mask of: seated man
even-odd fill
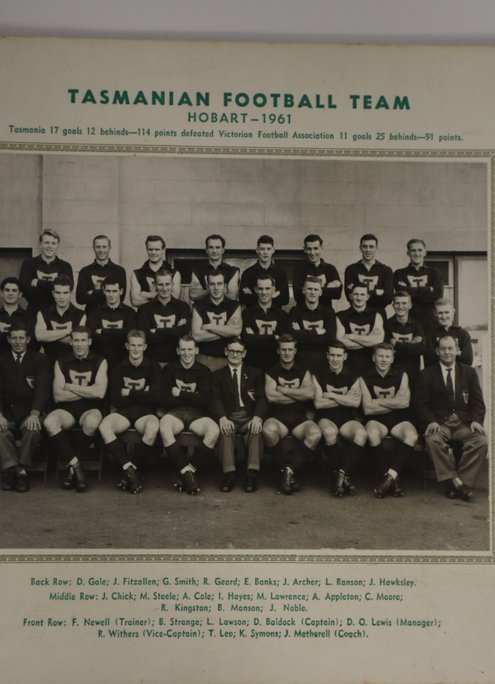
[[[427,451],[431,457],[435,468],[437,481],[447,482],[446,497],[453,499],[461,498],[464,502],[472,499],[471,488],[475,485],[487,452],[487,439],[483,426],[485,407],[481,390],[476,371],[471,367],[461,363],[457,359],[458,350],[456,340],[452,335],[448,334],[439,338],[437,345],[438,362],[422,371],[419,376],[414,397],[414,405],[417,417],[424,431]],[[462,442],[462,453],[458,465],[449,444],[450,440]]]
[[[31,313],[21,307],[20,302],[22,296],[22,292],[20,288],[20,281],[14,277],[5,277],[0,284],[0,291],[2,296],[3,304],[0,308],[0,353],[12,350],[8,338],[8,334],[13,324],[20,324],[25,328],[30,339],[29,348],[37,348],[36,341],[34,335],[34,318]]]
[[[242,331],[242,317],[239,302],[225,297],[225,277],[223,273],[213,271],[207,275],[208,296],[196,302],[192,310],[192,322],[191,327],[192,335],[198,344],[200,352],[197,360],[205,365],[213,372],[225,366],[227,362],[225,355],[225,345],[228,340],[240,335]]]
[[[110,276],[104,280],[101,289],[101,293],[104,298],[104,303],[93,306],[87,316],[87,324],[92,333],[94,350],[106,358],[110,369],[126,354],[125,344],[128,332],[136,328],[136,313],[133,308],[122,302],[123,290],[121,285],[115,277]]]
[[[184,301],[179,300],[172,296],[173,284],[173,274],[165,269],[161,269],[155,273],[155,288],[157,295],[156,299],[141,306],[138,312],[138,328],[145,332],[148,346],[147,356],[152,360],[165,364],[176,359],[176,351],[178,339],[182,336],[188,334],[190,330],[191,314],[189,307]]]
[[[88,314],[98,305],[104,305],[106,301],[103,291],[103,285],[105,281],[117,283],[121,292],[120,296],[123,302],[125,296],[127,284],[126,279],[126,272],[123,267],[112,262],[109,257],[111,248],[111,242],[109,237],[105,235],[96,235],[93,240],[93,249],[95,256],[95,260],[90,264],[81,268],[78,278],[76,290],[76,300],[78,304],[85,305],[85,309]]]
[[[50,397],[50,369],[45,355],[28,349],[29,335],[25,325],[14,321],[11,325],[7,337],[11,350],[0,357],[0,461],[2,472],[2,489],[7,490],[15,489],[19,492],[27,492],[29,488],[29,481],[26,469],[31,463],[33,455],[41,442],[41,421]],[[15,439],[19,433],[22,439],[17,451]]]
[[[393,346],[395,353],[395,364],[407,372],[411,387],[420,371],[422,357],[426,350],[426,339],[422,325],[413,319],[410,314],[412,303],[411,297],[406,291],[399,291],[394,294],[392,304],[396,314],[385,321],[385,341]]]
[[[256,289],[258,280],[263,277],[269,276],[273,279],[274,289],[272,300],[274,306],[279,308],[287,305],[289,301],[289,289],[287,275],[285,270],[276,266],[274,262],[273,256],[275,252],[274,241],[272,237],[268,235],[263,235],[258,238],[256,252],[258,259],[256,263],[249,267],[242,273],[239,290],[239,299],[241,304],[247,308],[256,306],[257,302],[257,296]]]
[[[386,343],[377,344],[373,353],[373,367],[360,378],[363,411],[366,417],[366,429],[371,452],[374,462],[385,471],[383,481],[373,490],[378,499],[386,495],[403,496],[404,492],[399,485],[399,476],[405,464],[411,455],[418,439],[417,431],[411,421],[409,384],[407,373],[393,366],[394,356],[393,347]],[[383,440],[390,434],[398,443],[388,455],[383,448]]]
[[[36,340],[42,344],[43,349],[52,364],[59,358],[70,353],[71,337],[71,332],[74,327],[86,325],[86,314],[71,303],[72,283],[66,276],[59,276],[52,283],[52,305],[44,306],[37,314],[35,329]]]
[[[155,277],[155,273],[159,270],[163,268],[173,274],[173,280],[172,295],[178,299],[181,293],[181,277],[179,271],[175,270],[166,259],[166,245],[165,241],[161,236],[155,235],[151,235],[146,237],[145,244],[148,258],[140,268],[134,270],[131,276],[130,287],[130,296],[131,304],[135,307],[139,307],[148,302],[152,301],[156,298]]]
[[[425,360],[425,366],[429,366],[434,364],[439,360],[436,352],[439,338],[445,335],[450,335],[456,340],[458,351],[458,356],[457,360],[464,364],[471,366],[473,363],[473,349],[470,335],[467,330],[458,325],[454,325],[455,308],[447,299],[441,298],[434,303],[434,315],[437,321],[437,325],[430,329],[427,342],[427,352]]]
[[[244,342],[238,336],[226,341],[225,354],[227,358],[227,365],[213,373],[211,415],[219,424],[220,429],[219,452],[224,476],[220,488],[222,492],[230,492],[234,487],[236,469],[234,447],[236,433],[243,434],[247,442],[248,455],[247,460],[247,473],[244,490],[249,493],[255,492],[258,485],[257,481],[263,449],[262,436],[262,425],[266,410],[266,402],[263,387],[263,377],[260,370],[244,365],[246,350]]]
[[[280,361],[269,371],[265,374],[265,392],[268,403],[268,417],[263,426],[263,437],[266,445],[272,448],[281,467],[282,476],[280,490],[284,494],[290,495],[299,489],[295,476],[296,469],[304,458],[313,455],[321,439],[321,432],[316,423],[308,418],[307,413],[311,408],[311,401],[315,393],[310,372],[295,362],[297,343],[290,335],[284,334],[278,340],[277,349]],[[282,440],[290,434],[300,443],[300,455],[290,451]]]
[[[272,367],[277,361],[276,344],[277,338],[287,326],[287,316],[280,307],[273,305],[273,297],[275,289],[275,284],[272,276],[268,273],[258,276],[254,290],[257,297],[257,304],[246,309],[243,313],[243,338],[247,347],[247,364],[265,370]]]
[[[347,367],[346,362],[348,353],[343,344],[337,341],[329,344],[327,356],[328,364],[314,373],[313,380],[315,390],[314,403],[317,410],[316,419],[322,432],[325,443],[325,449],[330,458],[337,452],[337,475],[333,493],[338,497],[356,493],[350,478],[353,469],[360,458],[367,440],[367,431],[357,419],[357,409],[360,405],[362,396],[358,376]],[[340,436],[342,443],[337,442]]]
[[[185,489],[188,494],[195,495],[200,491],[195,476],[196,469],[188,460],[183,448],[176,441],[177,436],[186,429],[202,439],[201,452],[208,458],[212,458],[219,435],[218,425],[208,415],[211,392],[211,371],[197,361],[198,348],[194,339],[187,335],[178,340],[177,352],[179,359],[168,364],[163,371],[162,389],[158,411],[160,418],[160,432],[165,449],[174,462],[179,471],[179,490]]]
[[[94,437],[102,418],[102,406],[108,383],[106,359],[90,351],[91,335],[88,328],[80,326],[73,329],[70,334],[71,353],[55,361],[53,384],[53,396],[56,408],[46,416],[43,424],[49,436],[52,448],[67,461],[67,472],[62,485],[65,490],[75,488],[77,492],[84,492],[86,488],[85,476],[79,459],[80,451],[87,451],[94,442]],[[67,433],[76,423],[81,427],[82,433],[79,449],[75,448]]]
[[[209,260],[198,262],[193,268],[189,293],[190,300],[194,302],[200,299],[207,297],[209,293],[208,282],[208,275],[213,272],[223,274],[225,283],[225,296],[231,300],[237,300],[239,293],[239,269],[223,261],[223,256],[225,252],[225,239],[222,235],[212,234],[205,239],[206,251]]]
[[[110,393],[112,412],[104,418],[99,427],[104,442],[113,460],[121,466],[124,472],[124,479],[118,484],[122,489],[133,494],[139,493],[143,488],[138,467],[142,456],[152,451],[159,429],[159,419],[154,413],[159,400],[161,387],[161,370],[158,364],[147,359],[144,355],[147,346],[144,332],[137,330],[128,331],[126,346],[129,355],[119,364],[115,366],[111,374]],[[132,427],[142,436],[141,442],[136,449],[135,462],[129,460],[125,446],[118,436]]]

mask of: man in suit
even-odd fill
[[[262,431],[263,419],[266,413],[266,402],[263,385],[263,376],[260,370],[244,365],[244,359],[246,355],[246,346],[240,338],[234,337],[227,341],[225,351],[227,366],[218,370],[213,374],[211,415],[219,423],[220,431],[219,450],[224,476],[220,488],[222,492],[230,492],[235,484],[235,466],[234,443],[237,431],[246,436],[248,449],[247,472],[244,490],[249,493],[256,491],[262,453]]]
[[[420,373],[416,389],[414,403],[417,416],[424,429],[426,448],[433,461],[438,482],[447,481],[446,497],[453,499],[461,498],[464,502],[472,499],[472,488],[475,484],[487,452],[487,440],[483,425],[485,406],[476,370],[457,361],[458,350],[456,339],[449,333],[439,338],[437,344],[437,355],[440,360]],[[449,444],[450,440],[462,442],[462,452],[458,465]]]
[[[2,489],[26,492],[30,489],[26,467],[30,465],[32,457],[41,440],[41,419],[50,398],[50,373],[48,361],[44,355],[27,348],[30,340],[28,332],[23,323],[13,321],[7,336],[11,350],[0,356],[0,460],[2,472]],[[15,442],[15,434],[20,432],[21,442],[18,452]]]

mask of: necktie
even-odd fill
[[[448,391],[449,397],[452,402],[454,402],[455,398],[455,397],[453,384],[451,372],[452,374],[452,369],[448,368],[447,371],[447,375],[446,386]]]
[[[236,411],[240,409],[241,407],[239,391],[238,373],[238,369],[234,368],[232,372],[233,379],[235,387],[235,409]]]
[[[18,353],[15,353],[15,360],[16,364],[21,364],[21,360],[22,354]]]

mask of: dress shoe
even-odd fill
[[[6,491],[10,491],[14,489],[16,485],[16,474],[15,469],[10,468],[3,471],[1,475],[1,484],[2,490]]]
[[[471,490],[463,483],[464,484],[459,485],[458,490],[457,488],[459,498],[466,502],[468,502],[472,500],[473,494]]]
[[[226,493],[231,492],[235,485],[235,472],[228,472],[225,473],[220,487],[220,491]]]
[[[458,497],[458,489],[453,483],[449,483],[445,491],[445,496],[450,499],[457,499]]]
[[[244,491],[248,493],[253,493],[257,491],[258,487],[258,475],[257,471],[253,470],[248,470],[247,473],[245,482]]]
[[[28,476],[26,472],[17,474],[17,478],[16,487],[16,491],[21,493],[28,492],[30,488],[30,484]]]

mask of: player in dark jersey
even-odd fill
[[[85,305],[85,309],[87,313],[91,312],[96,306],[106,304],[106,299],[102,289],[104,281],[111,278],[113,283],[118,283],[121,293],[120,297],[123,302],[126,292],[126,273],[123,267],[112,262],[109,256],[111,248],[111,242],[109,237],[105,235],[96,235],[93,240],[93,248],[95,256],[95,260],[90,264],[81,268],[78,278],[76,290],[76,300],[78,304]]]
[[[314,373],[313,378],[315,392],[314,404],[317,411],[315,419],[322,432],[325,443],[325,451],[336,466],[336,479],[333,492],[337,497],[355,493],[355,488],[351,481],[350,476],[362,453],[367,440],[367,432],[357,418],[357,410],[361,403],[362,396],[358,376],[346,366],[348,353],[343,344],[337,341],[329,345],[327,354],[328,364]]]
[[[225,250],[225,240],[222,235],[212,234],[207,237],[205,241],[206,249],[208,260],[197,263],[193,269],[189,294],[190,299],[194,302],[207,297],[209,293],[208,282],[208,275],[212,272],[218,273],[219,272],[223,273],[225,281],[225,295],[228,299],[237,300],[239,292],[239,269],[223,261],[223,257]]]
[[[369,233],[362,236],[360,240],[360,249],[362,256],[361,260],[348,266],[345,270],[345,294],[349,301],[353,286],[358,283],[366,286],[370,295],[368,302],[368,307],[377,311],[385,317],[384,311],[386,306],[391,303],[394,290],[393,277],[393,272],[391,268],[375,259],[378,245],[378,238],[373,234]]]
[[[212,458],[219,435],[219,426],[207,415],[210,402],[212,377],[209,369],[197,362],[198,348],[194,339],[190,336],[184,336],[178,340],[177,352],[179,359],[168,364],[163,371],[162,391],[158,411],[160,418],[160,432],[165,449],[174,462],[179,471],[178,491],[185,490],[188,494],[195,495],[200,491],[195,475],[196,468],[188,459],[183,449],[176,441],[177,436],[184,430],[189,430],[202,439],[201,451],[208,458]]]
[[[385,341],[393,346],[395,353],[395,365],[406,371],[410,382],[412,386],[420,371],[422,357],[426,350],[426,338],[422,325],[413,319],[410,314],[412,306],[411,296],[406,291],[399,291],[394,294],[392,303],[395,315],[385,321]]]
[[[303,287],[304,301],[289,311],[288,318],[287,331],[294,337],[298,344],[298,363],[303,367],[312,371],[326,362],[326,351],[329,343],[336,339],[336,317],[331,307],[322,304],[322,288],[320,280],[313,276],[308,276]]]
[[[272,237],[267,235],[263,235],[258,238],[256,252],[258,260],[255,264],[249,267],[242,273],[239,290],[239,299],[241,304],[247,308],[256,306],[257,302],[257,295],[256,290],[258,278],[268,275],[272,277],[274,284],[274,290],[272,298],[272,304],[276,307],[282,307],[287,305],[289,301],[289,289],[286,271],[276,266],[273,257],[275,252],[274,241]]]
[[[181,277],[179,271],[176,271],[166,260],[166,243],[162,237],[155,235],[151,235],[146,238],[145,242],[148,259],[144,263],[141,268],[134,270],[131,277],[130,292],[131,303],[134,307],[138,307],[156,298],[155,280],[154,277],[156,272],[163,268],[173,273],[173,282],[172,295],[178,299],[181,293]]]
[[[19,278],[22,292],[28,303],[28,309],[34,316],[41,307],[52,304],[52,284],[55,279],[61,276],[67,276],[72,286],[74,282],[72,266],[68,262],[61,259],[56,255],[60,242],[60,235],[54,230],[45,228],[40,235],[40,252],[39,256],[27,258],[21,265]]]
[[[140,307],[138,313],[138,328],[145,332],[148,345],[147,357],[161,363],[167,363],[176,359],[176,350],[178,338],[190,332],[191,314],[188,304],[172,296],[173,284],[173,274],[165,269],[161,269],[155,273],[155,289],[157,293],[157,297],[153,302],[149,302]]]
[[[394,354],[393,347],[385,342],[376,346],[373,353],[374,367],[360,378],[363,411],[366,417],[366,429],[373,459],[385,471],[383,481],[373,490],[378,499],[388,494],[395,496],[403,496],[404,492],[399,485],[399,476],[405,464],[412,454],[418,439],[418,433],[411,421],[412,413],[409,409],[411,397],[407,373],[393,366]],[[382,445],[384,438],[390,434],[398,443],[390,453],[386,453]]]
[[[275,364],[277,359],[276,344],[277,338],[288,325],[287,316],[279,307],[273,305],[273,296],[275,289],[275,283],[271,274],[267,273],[258,276],[254,290],[257,297],[257,304],[243,311],[243,338],[246,344],[247,350],[246,362],[250,365],[261,369],[266,370]]]
[[[433,312],[433,303],[444,295],[441,274],[436,268],[425,266],[424,262],[427,254],[425,241],[415,238],[408,241],[406,250],[410,260],[409,266],[394,271],[394,286],[396,291],[400,290],[408,292],[412,298],[413,307],[411,313],[412,317],[422,325],[427,335],[429,328],[436,327],[436,321]]]
[[[52,305],[44,306],[37,314],[35,329],[36,340],[43,345],[43,349],[52,363],[65,354],[70,352],[69,346],[71,342],[70,333],[75,326],[84,326],[86,322],[86,315],[82,310],[74,306],[70,301],[72,290],[72,282],[65,276],[60,276],[55,279],[52,284]]]
[[[93,349],[107,359],[110,370],[126,353],[125,343],[127,338],[127,333],[137,327],[136,313],[133,308],[122,302],[123,290],[117,278],[110,275],[103,282],[101,289],[105,303],[94,306],[87,315],[87,324],[93,334]]]
[[[321,300],[322,304],[333,307],[333,301],[339,299],[342,293],[342,284],[337,269],[331,264],[324,261],[321,256],[323,241],[319,235],[311,234],[304,237],[304,250],[306,257],[306,261],[294,269],[293,280],[293,286],[294,298],[298,304],[303,304],[305,297],[303,291],[304,285],[308,276],[312,276],[319,279],[322,287],[322,293]]]
[[[321,439],[322,434],[316,423],[307,417],[307,412],[312,408],[311,404],[314,394],[314,389],[310,372],[296,363],[297,342],[292,336],[285,334],[278,339],[277,350],[281,361],[265,374],[265,392],[268,403],[268,417],[263,425],[263,437],[266,445],[271,448],[276,456],[282,471],[280,491],[288,496],[299,489],[295,476],[295,471],[305,457],[313,455]],[[282,440],[290,434],[300,443],[299,455],[291,451]]]
[[[155,413],[161,390],[161,366],[143,356],[147,346],[144,331],[133,330],[128,333],[126,346],[129,356],[112,369],[110,384],[110,395],[113,412],[106,416],[100,424],[99,429],[106,447],[114,460],[124,469],[124,479],[118,484],[123,490],[135,494],[142,492],[143,484],[139,474],[139,464],[141,457],[152,451],[159,431],[159,420]],[[136,449],[135,462],[129,460],[125,446],[118,436],[132,427],[143,437]]]
[[[22,292],[20,288],[20,281],[14,277],[6,277],[0,284],[0,290],[2,294],[3,305],[0,309],[0,353],[11,350],[8,338],[8,334],[11,328],[12,324],[20,324],[24,326],[30,339],[29,348],[36,348],[36,342],[34,334],[34,319],[31,313],[22,308],[20,304],[20,300],[22,296]]]
[[[46,416],[43,424],[49,436],[52,447],[67,461],[67,472],[62,485],[65,490],[74,488],[79,492],[86,491],[86,483],[82,467],[78,457],[79,451],[74,445],[66,432],[78,423],[82,430],[79,447],[87,452],[94,446],[94,438],[102,418],[102,407],[108,381],[106,359],[90,351],[91,334],[88,328],[81,326],[72,328],[70,335],[72,352],[56,361],[54,366],[53,395],[56,408]]]
[[[371,366],[371,356],[373,347],[384,340],[383,320],[381,314],[371,310],[367,306],[369,295],[366,285],[355,285],[350,292],[351,307],[337,313],[337,339],[342,342],[349,353],[348,358],[348,366],[359,375]]]
[[[191,327],[192,335],[198,344],[200,352],[197,360],[209,368],[212,372],[225,366],[227,362],[225,355],[225,344],[229,339],[239,336],[242,331],[242,317],[239,302],[226,298],[225,293],[225,278],[223,272],[210,272],[207,278],[208,296],[196,302],[192,311],[192,322]]]
[[[434,305],[434,314],[437,321],[437,325],[429,331],[427,343],[427,352],[425,360],[425,366],[429,366],[435,364],[438,360],[437,352],[438,342],[441,336],[449,335],[456,340],[458,351],[457,361],[469,365],[473,365],[473,350],[471,338],[469,332],[460,326],[454,324],[455,309],[451,303],[446,299],[441,299],[436,301]]]

